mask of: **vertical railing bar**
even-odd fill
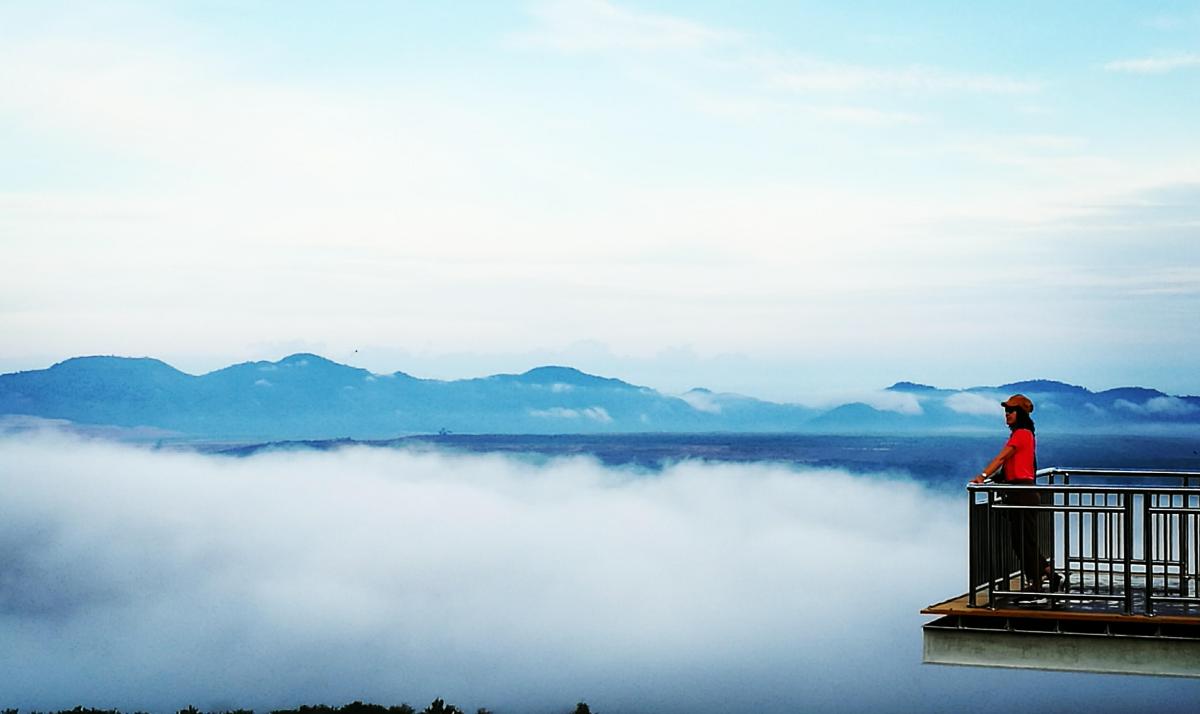
[[[1070,578],[1071,562],[1070,511],[1063,512],[1063,548],[1064,566],[1067,572],[1067,577]],[[1064,492],[1064,506],[1069,508],[1071,505],[1071,498],[1072,494],[1068,492]],[[1068,477],[1064,475],[1064,486]]]
[[[1097,529],[1098,526],[1097,521],[1098,514],[1094,510],[1090,515],[1091,525],[1092,523],[1091,542],[1093,571],[1098,573],[1099,569],[1099,555],[1097,551],[1098,532]],[[1091,501],[1092,508],[1096,507],[1096,494],[1092,494]]]
[[[1027,587],[1024,558],[1024,545],[1028,536],[1025,530],[1026,520],[1024,510],[1019,510],[1017,513],[1017,529],[1012,529],[1010,521],[1009,532],[1011,537],[1013,530],[1016,530],[1019,536],[1016,543],[1010,543],[1010,552],[1016,553],[1018,575],[1019,590],[1024,591]],[[1016,504],[1017,508],[1023,509],[1023,505]],[[1011,518],[1012,512],[1005,514]],[[1015,505],[1010,502],[1010,506]]]
[[[1101,572],[1111,555],[1107,546],[1107,532],[1111,518],[1106,513],[1097,513],[1093,515],[1097,522],[1097,526],[1093,533],[1096,556],[1094,560],[1094,571],[1096,575],[1096,584],[1095,588],[1098,593],[1101,589],[1100,582]],[[1100,502],[1095,505],[1099,507],[1107,507],[1107,493],[1102,493],[1100,497]]]
[[[1054,567],[1063,569],[1063,591],[1069,590],[1070,578],[1069,559],[1064,546],[1060,559],[1057,551],[1059,547],[1063,546],[1064,538],[1060,536],[1060,532],[1065,529],[1060,529],[1059,524],[1065,521],[1066,511],[1055,512],[1054,535],[1055,551],[1055,562]],[[1067,493],[1057,490],[1054,497],[1055,503],[1062,507],[1067,505]]]
[[[1133,547],[1133,494],[1129,492],[1121,493],[1121,498],[1124,507],[1122,532],[1123,536],[1123,556],[1125,604],[1125,614],[1130,615],[1133,611],[1133,588],[1131,574],[1132,563],[1131,558]]]
[[[1110,525],[1108,536],[1109,553],[1108,562],[1108,579],[1107,594],[1112,595],[1114,585],[1113,581],[1114,573],[1113,567],[1115,558],[1112,552],[1116,544],[1116,528],[1120,526],[1119,522],[1110,515],[1109,519]],[[1111,494],[1112,505],[1117,505],[1119,500],[1116,494]],[[1108,493],[1104,502],[1108,505],[1110,499]]]
[[[994,571],[993,567],[994,551],[992,498],[994,492],[989,488],[985,493],[985,530],[984,534],[985,542],[985,565],[988,593],[988,608],[996,609],[994,591]]]
[[[1154,503],[1154,494],[1144,490],[1142,499],[1143,509],[1143,558],[1145,565],[1145,580],[1144,593],[1146,615],[1153,615],[1153,594],[1152,590],[1153,572],[1153,543],[1154,537],[1152,515],[1150,511]]]
[[[1187,597],[1189,593],[1188,581],[1191,570],[1191,555],[1193,551],[1190,539],[1190,523],[1193,515],[1185,512],[1179,514],[1177,535],[1179,540],[1179,554],[1180,560],[1179,573],[1180,581],[1179,596]],[[1189,504],[1189,496],[1185,491],[1181,496],[1181,508],[1186,512]]]
[[[1103,537],[1103,541],[1098,541],[1098,545],[1102,545],[1103,555],[1102,563],[1106,564],[1111,562],[1110,536],[1111,522],[1111,518],[1108,513],[1101,514],[1103,526],[1101,530]],[[1106,508],[1108,505],[1108,501],[1107,494],[1104,494],[1103,504]]]
[[[1164,594],[1166,583],[1166,575],[1169,567],[1170,555],[1169,543],[1166,536],[1169,517],[1168,513],[1158,513],[1154,519],[1155,533],[1157,547],[1155,560],[1161,561],[1164,577]],[[1163,494],[1155,494],[1154,503],[1157,509],[1163,508]]]
[[[1161,518],[1156,514],[1149,512],[1149,518],[1153,543],[1153,548],[1151,556],[1148,560],[1148,565],[1151,570],[1147,583],[1147,593],[1152,595],[1154,586],[1153,581],[1153,569],[1156,561],[1161,559],[1164,554],[1162,548],[1160,535],[1161,529]],[[1159,506],[1160,500],[1157,494],[1150,494],[1150,508],[1153,509]]]
[[[1171,554],[1171,565],[1178,569],[1180,551],[1178,534],[1179,530],[1179,513],[1172,513],[1167,520],[1167,533]],[[1169,577],[1164,580],[1164,592],[1169,595],[1177,591],[1171,588]],[[1177,494],[1171,494],[1170,498],[1170,505],[1172,509],[1177,509],[1175,502]]]
[[[1174,561],[1174,553],[1172,540],[1170,536],[1172,523],[1172,513],[1165,512],[1160,515],[1160,525],[1163,554],[1163,587],[1160,591],[1165,595],[1169,595],[1169,579],[1171,567]],[[1167,504],[1165,508],[1174,508],[1173,494],[1168,494],[1166,498]],[[1159,508],[1164,508],[1162,495],[1159,495]]]
[[[968,547],[968,603],[970,607],[977,607],[978,545],[979,541],[978,534],[978,525],[977,510],[975,506],[976,495],[974,491],[968,490],[968,534],[969,538]]]
[[[1083,509],[1089,505],[1088,500],[1093,497],[1090,495],[1081,494],[1079,500],[1078,523],[1077,522],[1078,534],[1078,549],[1081,569],[1087,569],[1088,557],[1088,544],[1084,534],[1084,527],[1087,521],[1088,515]]]

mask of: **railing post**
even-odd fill
[[[1143,492],[1143,553],[1146,571],[1145,576],[1145,609],[1147,615],[1153,615],[1153,566],[1155,550],[1154,545],[1153,516],[1151,512],[1153,496],[1150,492]]]
[[[977,577],[979,573],[978,560],[979,545],[977,541],[978,537],[979,520],[976,512],[979,510],[975,507],[976,493],[968,487],[968,602],[970,607],[977,607]]]
[[[1178,594],[1181,598],[1187,596],[1187,580],[1186,573],[1190,555],[1188,544],[1187,522],[1188,518],[1186,512],[1182,512],[1175,516],[1176,530],[1174,536],[1177,540],[1178,548],[1179,589]],[[1188,505],[1186,492],[1180,495],[1181,499],[1180,508],[1186,511]],[[1174,493],[1171,497],[1171,504],[1174,508],[1175,496]]]
[[[1121,493],[1124,507],[1123,518],[1124,522],[1123,531],[1123,551],[1124,589],[1125,595],[1124,612],[1127,616],[1133,613],[1133,592],[1132,569],[1134,510],[1133,504],[1134,496],[1132,492]]]
[[[1062,491],[1062,569],[1067,574],[1065,582],[1070,582],[1070,510],[1070,493],[1066,491]],[[1080,578],[1084,577],[1080,567]],[[1066,476],[1063,476],[1063,481],[1066,481]],[[1062,485],[1066,487],[1066,482]]]
[[[996,608],[994,592],[994,555],[993,540],[994,518],[992,506],[993,492],[989,488],[985,492],[985,529],[983,541],[984,549],[985,574],[988,593],[988,606],[991,610]]]

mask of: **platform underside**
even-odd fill
[[[1126,615],[1122,603],[1071,598],[1071,591],[1047,597],[1033,592],[998,596],[990,604],[986,590],[976,596],[977,606],[972,607],[966,594],[923,609],[921,613],[940,617],[923,626],[924,662],[936,664],[1021,668],[1186,677],[1200,677],[1200,609],[1196,605],[1165,602],[1156,605],[1154,615],[1144,614],[1144,597],[1135,598],[1135,606],[1143,612]],[[1019,582],[1014,579],[1008,588],[1019,591]]]
[[[1200,627],[1162,625],[1149,627],[1143,623],[1105,623],[1044,618],[996,617],[975,618],[968,616],[947,615],[923,626],[923,662],[933,664],[1019,668],[1200,678]]]

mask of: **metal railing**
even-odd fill
[[[973,607],[1023,607],[1048,604],[1057,608],[1106,611],[1140,615],[1175,614],[1200,617],[1200,472],[1048,468],[1038,471],[1035,485],[977,484],[969,485],[969,604]],[[1058,588],[1050,587],[1059,578]]]

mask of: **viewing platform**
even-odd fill
[[[925,663],[1200,677],[1200,472],[1048,468],[1039,471],[1034,486],[989,483],[968,485],[968,581],[966,594],[927,607],[920,612],[938,617],[923,626]],[[1014,540],[1034,539],[1040,572],[1047,561],[1058,575],[1055,589],[1047,576],[1033,581],[1022,570]],[[1036,492],[1037,499],[1023,498],[1027,505],[1006,502],[1005,494]]]

